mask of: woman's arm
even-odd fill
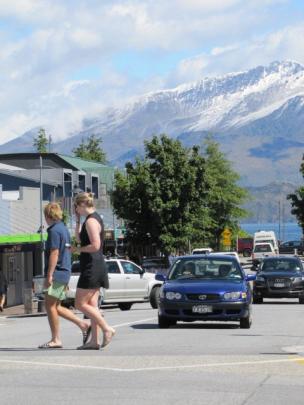
[[[81,247],[79,250],[80,253],[94,253],[99,251],[101,246],[101,241],[100,236],[101,230],[101,226],[98,221],[94,218],[89,218],[86,222],[86,227],[90,241],[90,244],[86,246]]]

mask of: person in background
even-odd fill
[[[77,215],[75,235],[77,240],[81,244],[73,250],[80,252],[80,270],[81,274],[78,282],[76,294],[76,308],[85,314],[84,315],[91,319],[92,331],[91,340],[77,349],[82,350],[97,350],[100,348],[99,333],[101,328],[103,332],[103,341],[101,347],[107,346],[113,338],[115,331],[112,327],[110,327],[100,312],[98,306],[98,300],[100,292],[100,288],[109,288],[108,275],[105,260],[103,254],[104,232],[104,225],[102,219],[95,209],[94,204],[94,197],[92,193],[79,193],[75,198],[75,210]],[[82,215],[86,219],[81,227],[80,221]]]
[[[62,220],[63,214],[59,204],[55,203],[48,203],[44,209],[45,219],[48,226],[45,256],[45,270],[47,273],[45,284],[45,295],[46,309],[52,337],[50,341],[39,346],[40,349],[55,349],[62,348],[62,344],[60,336],[59,323],[59,316],[74,323],[81,329],[83,336],[83,343],[87,341],[90,331],[90,327],[85,321],[80,319],[70,310],[61,306],[61,301],[65,299],[67,289],[71,273],[71,241],[69,232]]]
[[[0,269],[0,312],[3,312],[3,310],[6,298],[8,286],[7,280],[1,268]]]

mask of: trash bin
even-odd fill
[[[45,311],[45,301],[43,300],[39,300],[38,303],[38,313],[44,313]]]
[[[25,314],[31,314],[33,311],[32,291],[32,289],[30,288],[26,288],[28,289],[24,289],[24,310]]]

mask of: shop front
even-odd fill
[[[33,277],[35,275],[41,274],[41,251],[40,234],[35,234],[33,235],[18,235],[0,236],[0,266],[8,282],[7,306],[12,306],[22,304],[24,303],[24,299],[25,291],[31,289]]]

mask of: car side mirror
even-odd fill
[[[143,275],[145,272],[146,271],[142,268],[140,268],[139,273],[141,275]]]
[[[254,274],[247,274],[246,277],[246,281],[255,281],[257,276]]]
[[[155,276],[155,280],[163,282],[167,279],[166,278],[163,274],[157,273]]]

